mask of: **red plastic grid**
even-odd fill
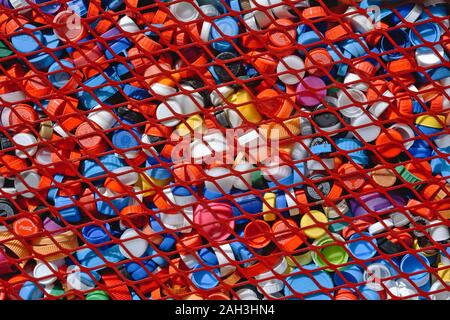
[[[73,48],[87,59],[82,48],[90,44],[100,43],[103,47],[107,48],[108,44],[91,24],[98,19],[110,21],[111,27],[119,27],[116,18],[125,14],[135,19],[141,27],[140,31],[128,37],[131,41],[136,42],[137,35],[148,31],[161,32],[168,30],[187,34],[192,42],[188,44],[176,45],[172,43],[163,43],[164,48],[150,52],[142,48],[140,53],[131,57],[123,57],[112,52],[114,59],[106,60],[99,64],[90,63],[89,67],[95,69],[106,77],[103,68],[114,62],[125,63],[135,59],[142,59],[145,64],[158,66],[159,72],[177,83],[181,72],[193,72],[196,78],[204,80],[205,87],[195,91],[199,92],[205,89],[210,90],[230,84],[237,84],[246,89],[256,102],[255,93],[247,86],[248,82],[260,79],[266,81],[277,78],[279,74],[267,74],[261,73],[260,77],[245,80],[232,76],[232,81],[218,85],[205,76],[206,68],[213,65],[220,65],[227,69],[226,63],[234,61],[225,61],[214,59],[215,55],[207,42],[199,41],[198,36],[191,29],[204,20],[214,24],[214,20],[221,16],[212,18],[203,15],[196,21],[185,23],[172,19],[173,24],[168,24],[160,29],[152,26],[152,12],[162,12],[170,16],[167,2],[156,2],[152,4],[136,7],[138,1],[126,1],[126,9],[118,11],[104,11],[100,5],[100,1],[91,1],[90,5],[98,7],[98,13],[82,19],[82,24],[93,38],[82,43],[67,40],[56,49]],[[125,277],[120,270],[121,266],[130,261],[122,261],[118,263],[104,262],[108,269],[115,274],[120,281],[114,284],[106,284],[102,281],[96,281],[98,288],[106,291],[114,298],[114,286],[119,291],[124,284],[135,291],[142,298],[150,294],[155,298],[165,299],[169,298],[182,299],[195,293],[200,296],[206,298],[213,292],[222,291],[236,298],[235,289],[247,284],[251,284],[260,287],[257,281],[252,277],[246,278],[242,265],[234,261],[228,262],[235,266],[240,277],[239,283],[229,283],[224,279],[219,278],[220,284],[211,291],[202,291],[193,286],[189,277],[191,271],[180,268],[179,261],[171,260],[176,256],[176,252],[168,253],[157,250],[158,254],[162,256],[169,262],[171,271],[168,275],[165,271],[155,274],[149,274],[149,278],[138,281],[133,281]],[[406,183],[394,169],[399,163],[394,164],[379,156],[373,145],[365,144],[361,149],[370,151],[377,163],[393,170],[398,178],[403,183],[387,188],[377,188],[377,191],[396,204],[388,192],[405,188],[411,191],[421,203],[418,207],[427,207],[434,211],[439,211],[435,208],[448,208],[450,202],[448,185],[442,177],[430,176],[420,182],[413,184]],[[87,118],[91,110],[86,111],[74,108],[72,115],[80,118],[91,126],[96,135],[100,135],[105,142],[109,144],[109,150],[98,154],[91,154],[79,144],[79,140],[90,137],[90,133],[79,136],[72,136],[62,139],[66,143],[72,144],[79,147],[84,152],[74,159],[70,159],[64,154],[59,155],[60,161],[52,164],[59,164],[63,168],[71,168],[74,174],[69,182],[61,183],[53,180],[54,186],[68,189],[81,181],[89,190],[97,190],[91,180],[87,179],[78,172],[77,168],[81,160],[96,158],[103,155],[116,153],[126,159],[125,150],[115,148],[107,134],[119,128],[127,130],[133,134],[132,127],[142,127],[142,123],[131,125],[124,123],[115,115],[120,126],[105,131],[97,130]],[[289,6],[300,17],[294,26],[304,23],[314,30],[317,30],[316,24],[323,21],[339,24],[348,29],[347,38],[356,40],[363,46],[360,37],[365,38],[377,35],[381,35],[389,38],[388,31],[404,27],[411,28],[418,24],[406,22],[396,8],[392,7],[393,12],[402,20],[398,26],[390,26],[386,29],[376,30],[357,36],[350,27],[343,22],[345,15],[340,7],[345,8],[345,5],[329,8],[324,1],[316,1],[327,11],[327,16],[313,22],[302,18],[301,10],[293,5],[300,1],[286,1],[282,3]],[[32,215],[38,216],[49,211],[53,217],[59,217],[64,221],[58,211],[47,199],[45,195],[51,187],[47,186],[38,189],[30,188],[36,197],[31,200],[26,200],[17,193],[14,198],[11,194],[2,192],[2,197],[7,198],[21,210],[11,219],[2,219],[2,224],[6,226],[13,235],[11,224],[13,220]],[[32,64],[27,61],[26,57],[41,52],[49,53],[57,61],[54,51],[47,48],[28,54],[15,51],[13,46],[9,42],[9,38],[19,32],[7,33],[0,29],[0,39],[7,44],[10,49],[14,51],[13,55],[0,59],[0,69],[6,79],[25,92],[28,92],[23,84],[30,76],[10,77],[7,72],[8,67],[18,58],[28,70],[33,70],[38,78],[50,88],[54,87],[47,77],[48,73],[37,70]],[[78,88],[71,90],[64,91],[53,89],[51,93],[37,98],[28,94],[23,103],[34,103],[42,107],[41,100],[46,99],[64,99],[82,90],[94,96],[93,91],[99,88],[112,85],[118,89],[120,93],[124,94],[119,85],[136,82],[143,88],[148,88],[149,79],[139,72],[130,68],[131,77],[118,82],[109,81],[103,85],[96,87],[86,87],[77,78]],[[418,95],[428,92],[436,92],[440,95],[445,95],[444,87],[440,86],[427,75],[428,81],[434,85],[419,92],[409,90],[403,74],[384,74],[373,77],[360,73],[361,80],[371,83],[376,80],[384,80],[392,78],[392,83],[397,91],[391,100],[399,99],[403,97],[415,97],[418,102]],[[92,223],[98,224],[124,221],[135,229],[139,230],[130,220],[122,216],[115,210],[118,216],[111,218],[101,218],[85,208],[96,201],[82,203],[74,197],[69,196],[83,212],[85,219],[76,225],[66,222],[63,230],[69,230],[75,233],[82,240],[81,228]],[[424,136],[414,125],[414,118],[407,118],[402,114],[385,119],[376,119],[367,111],[366,113],[374,123],[382,128],[382,132],[389,135],[384,126],[396,122],[401,122],[409,125],[415,131],[417,139],[422,139],[431,145],[436,155],[422,160],[429,161],[435,158],[442,158],[447,157],[433,145],[432,136]],[[336,172],[326,169],[326,180],[331,180],[345,188],[347,193],[335,199],[323,199],[325,205],[338,209],[335,205],[343,199],[360,199],[361,204],[366,210],[370,210],[361,199],[362,196],[372,193],[373,189],[354,191],[348,190],[342,182],[343,177]],[[2,128],[1,132],[11,139],[11,132],[25,128],[39,138],[38,124],[50,120],[54,123],[59,123],[70,115],[57,116],[50,114],[43,108],[45,116],[34,122],[26,122],[15,127]],[[102,109],[114,109],[124,105],[140,110],[151,110],[155,108],[154,102],[165,99],[153,93],[153,97],[139,101],[128,101],[109,106],[97,100]],[[400,242],[408,253],[425,252],[436,249],[444,253],[449,244],[438,243],[429,237],[430,245],[424,248],[416,249],[410,248],[393,230],[372,237],[377,238],[388,235]],[[424,198],[414,187],[420,184],[437,184],[447,196],[442,199],[432,201]],[[269,255],[260,255],[250,247],[249,248],[255,256],[252,260],[264,264],[268,269],[272,269],[275,257],[284,256],[291,257],[292,253],[287,252],[280,247]],[[166,70],[157,63],[169,53],[174,53],[184,62],[185,66],[176,70]],[[159,220],[156,215],[159,211],[150,209],[138,199],[137,195],[145,193],[145,189],[138,193],[120,193],[110,198],[102,197],[102,200],[113,206],[111,200],[126,195],[130,196],[144,208],[145,214]],[[185,57],[182,50],[197,48],[208,57],[209,62],[200,66],[192,66],[189,57]],[[49,18],[36,7],[41,6],[30,2],[33,20],[38,23],[43,23],[38,29],[56,28]],[[261,191],[248,186],[250,191],[238,194],[239,198],[248,194],[257,195],[265,205],[270,206],[263,197],[263,193],[275,190],[287,191],[297,185],[288,186],[279,185]],[[21,259],[9,258],[15,261],[22,279],[16,278],[19,282],[26,279],[33,281],[40,289],[44,289],[41,284],[29,277],[25,269],[21,267],[20,263],[40,257],[34,253]],[[335,132],[353,132],[358,139],[363,141],[353,127],[346,123],[338,109],[330,106],[324,101],[327,111],[336,115],[344,126]],[[239,57],[234,60],[241,60],[248,64],[252,64],[252,60],[266,54],[268,49],[263,50],[257,55],[249,56],[248,52],[230,40]],[[1,9],[0,16],[7,20],[14,20],[20,25],[21,9]],[[36,169],[41,175],[52,179],[56,169],[46,167],[34,162],[29,165],[27,169]],[[353,288],[358,294],[358,288],[361,284],[350,283],[346,281],[344,285],[330,289],[322,288],[318,291],[333,296],[341,288]],[[218,129],[223,129],[214,118],[214,112],[221,108],[207,109],[199,105],[202,115],[216,125]],[[289,141],[303,143],[302,139],[324,136],[318,125],[311,121],[317,132],[311,135],[303,136],[292,136]],[[232,37],[222,34],[224,39],[229,40],[249,35],[263,39],[267,30],[242,32],[237,37]],[[372,213],[371,217],[378,221],[382,221],[380,215],[387,215],[393,212],[405,213],[407,208],[396,205],[393,209],[385,211],[381,214]],[[41,139],[36,146],[44,146],[58,155],[59,141],[47,141]],[[252,9],[237,12],[231,11],[227,4],[223,3],[229,12],[220,16],[231,15],[245,25],[241,15],[256,10]],[[322,112],[306,112],[295,105],[296,113],[288,118],[292,119],[300,116],[309,118]],[[323,72],[334,81],[327,89],[334,88],[346,90],[346,86],[333,77],[325,67]],[[405,252],[391,255],[386,254],[377,249],[380,255],[365,262],[375,261],[382,258],[390,261],[394,258],[405,254]],[[7,279],[1,279],[1,284],[6,288],[9,298],[16,298],[11,281]],[[219,243],[206,238],[204,244],[199,247],[185,249],[195,251],[213,246],[218,248]],[[393,52],[401,52],[408,58],[413,57],[412,52],[418,47],[401,48],[397,46]],[[200,179],[188,182],[176,180],[176,185],[182,185],[192,190],[189,186],[204,182],[205,176]],[[71,290],[62,295],[68,298],[84,298],[86,293]],[[2,156],[2,164],[8,175],[17,175],[17,171],[8,164]],[[354,66],[357,62],[365,60],[367,56],[349,59],[341,55],[341,60]],[[127,161],[128,165],[132,166],[136,172],[142,173],[151,168],[137,165],[131,161]],[[376,185],[369,173],[371,169],[361,169],[359,173],[364,175],[369,184]],[[151,112],[143,114],[146,119],[146,124],[154,125],[158,123]],[[411,232],[415,230],[423,230],[422,226],[411,220],[412,228],[402,229],[402,232]],[[376,54],[370,51],[369,56],[381,64],[382,68],[387,69],[386,63]],[[261,121],[258,125],[275,122],[287,129],[282,120],[273,118]],[[318,203],[297,203],[303,214],[307,211],[307,207],[315,207]],[[333,220],[333,224],[342,221],[354,225],[357,220],[343,215],[342,219]],[[336,272],[345,265],[357,264],[364,267],[364,262],[353,260],[344,265],[330,267]],[[322,194],[309,177],[304,177],[303,184],[311,186],[317,193]],[[442,22],[449,17],[437,17],[431,15],[430,20],[446,28]],[[343,151],[338,151],[331,155],[344,158],[348,162],[355,164]],[[33,252],[29,239],[18,239],[29,252]],[[405,161],[400,164],[417,163],[413,156],[405,148],[403,152],[412,160]],[[434,115],[442,114],[421,103],[427,114]],[[264,213],[251,215],[243,213],[245,217],[251,221],[262,217]],[[297,171],[294,160],[286,156],[283,161]],[[235,206],[240,207],[232,195],[224,195],[222,199],[232,202]],[[270,211],[277,215],[277,220],[286,220],[279,210],[274,208]],[[52,238],[56,236],[47,231],[43,231],[36,236]],[[172,230],[167,229],[162,233],[171,235],[179,240],[179,234]],[[284,281],[286,287],[291,286],[285,280],[288,275],[274,275],[273,277]],[[163,188],[148,181],[161,197]],[[437,272],[444,268],[430,267],[428,271],[438,277]],[[28,152],[19,146],[8,149],[2,150],[2,155],[17,148],[26,153]],[[321,42],[335,48],[335,43],[323,37]],[[420,296],[428,296],[429,293],[414,285]],[[323,163],[321,158],[315,155],[300,161],[303,162],[312,159]],[[197,196],[197,203],[204,205],[213,201],[209,201]],[[98,247],[88,243],[84,243],[84,247],[88,247],[98,253]],[[150,152],[153,145],[135,147],[129,150],[144,148]],[[301,274],[312,274],[297,263]],[[63,283],[66,276],[65,272],[58,272],[58,277]],[[107,172],[104,177],[114,177],[100,162],[98,163]],[[256,127],[255,124],[245,121],[244,127],[249,128]],[[231,230],[235,239],[245,242],[245,240]],[[449,128],[438,118],[446,133],[450,133]],[[442,45],[449,47],[450,39],[443,39]],[[306,50],[309,46],[296,45],[298,50]],[[81,270],[85,270],[76,259],[71,258],[73,263],[80,266]],[[119,240],[111,235],[111,243],[118,244]],[[408,278],[401,270],[397,270],[399,277]],[[34,211],[38,203],[47,208]],[[315,249],[310,245],[297,253]],[[178,117],[189,129],[193,132],[183,117]],[[414,66],[418,72],[424,72],[426,68]],[[142,265],[141,261],[150,257],[132,259]],[[339,150],[332,139],[327,139],[335,149]],[[78,69],[71,70],[63,65],[63,70],[71,73]],[[122,37],[122,35],[116,35],[107,40],[110,41]],[[296,95],[282,92],[282,95],[289,98]],[[7,107],[13,105],[3,100],[2,105]],[[301,228],[292,228],[292,232],[302,232]],[[390,110],[395,113],[395,104],[390,104]],[[372,88],[379,96],[383,93],[376,88]],[[50,1],[44,4],[59,2],[65,7],[65,3],[58,1]],[[202,264],[205,269],[210,270],[214,267]],[[357,6],[356,2],[351,0],[346,3]],[[174,282],[183,284],[174,289]],[[263,166],[259,163],[254,171],[258,170]],[[45,299],[56,299],[47,294]],[[240,113],[236,108],[241,105],[232,106],[236,112]],[[175,205],[174,209],[178,211],[182,207]],[[442,64],[449,68],[449,63],[446,61]],[[179,91],[186,93],[184,89],[178,86]],[[171,142],[168,140],[157,143],[162,144]],[[72,251],[66,253],[70,259]],[[283,28],[274,27],[280,32]],[[442,223],[448,225],[444,218]],[[140,44],[134,43],[138,49]],[[68,251],[60,247],[62,252]],[[299,293],[296,297],[303,298]],[[180,2],[181,1],[174,1],[170,4]],[[134,137],[140,141],[139,136]],[[157,166],[163,166],[170,167],[163,164]],[[274,24],[274,18],[270,16]],[[139,232],[143,236],[149,236]],[[34,36],[30,31],[29,35]]]

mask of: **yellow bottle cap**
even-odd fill
[[[301,220],[300,225],[304,232],[307,237],[313,239],[318,239],[326,234],[326,228],[320,226],[320,224],[324,224],[328,222],[328,220],[325,214],[317,210],[312,210],[304,215]]]
[[[200,132],[204,130],[202,129],[205,129],[204,121],[202,117],[202,116],[197,114],[190,117],[186,119],[186,123],[182,123],[177,126],[176,131],[179,136],[184,136],[195,133],[196,132]]]
[[[255,98],[250,95],[250,93],[243,89],[241,89],[227,98],[227,101],[236,105],[239,112],[248,122],[255,123],[262,121],[262,117],[252,102]]]
[[[263,219],[266,221],[275,221],[277,217],[276,214],[275,214],[271,212],[276,205],[276,194],[271,192],[268,192],[264,194],[264,198],[265,202],[263,202],[263,207],[262,212],[264,212]],[[266,205],[265,201],[266,202],[268,203]]]
[[[431,128],[442,129],[445,123],[445,116],[441,115],[435,116],[427,115],[424,115],[417,117],[414,124],[429,127]]]

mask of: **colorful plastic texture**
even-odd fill
[[[84,299],[89,300],[198,300],[280,300],[287,299],[354,300],[449,299],[450,265],[450,65],[449,6],[447,1],[303,0],[92,1],[82,0],[1,0],[0,11],[0,300]]]

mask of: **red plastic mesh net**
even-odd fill
[[[2,214],[1,253],[11,270],[0,275],[1,298],[8,299],[81,299],[107,296],[111,299],[243,299],[242,289],[251,290],[258,298],[281,299],[293,298],[369,299],[370,264],[381,263],[392,273],[377,283],[375,296],[381,299],[431,298],[447,291],[447,239],[437,239],[433,230],[449,225],[448,148],[438,148],[435,139],[449,139],[449,116],[444,107],[449,89],[434,71],[448,72],[448,58],[429,66],[419,66],[414,56],[419,47],[435,48],[434,55],[449,55],[448,14],[438,15],[433,8],[417,2],[423,12],[419,23],[408,21],[407,13],[415,6],[389,6],[392,16],[367,32],[357,34],[346,10],[351,6],[366,18],[369,14],[355,1],[310,1],[310,7],[304,6],[304,1],[258,2],[203,1],[226,9],[208,17],[197,3],[190,2],[200,13],[194,21],[178,21],[169,8],[182,2],[125,1],[121,4],[107,1],[86,1],[80,21],[71,16],[84,32],[78,39],[67,37],[70,28],[54,21],[56,14],[75,7],[62,1],[13,2],[4,1],[0,9],[0,89],[3,135],[0,168],[4,184],[0,195],[16,208],[12,215]],[[278,128],[284,136],[279,144],[281,162],[300,178],[285,184],[271,171],[262,178],[256,173],[268,168],[262,158],[243,173],[234,169],[235,152],[231,164],[191,164],[166,161],[182,136],[192,136],[198,130],[192,117],[201,116],[204,129],[227,132],[215,113],[231,109],[244,120],[237,127],[245,129]],[[300,106],[294,86],[280,83],[279,60],[293,54],[313,61],[303,68],[307,75],[319,75],[326,83],[327,97],[365,83],[368,102],[351,101],[370,121],[355,125],[345,118],[335,100],[319,98],[322,108]],[[211,237],[208,227],[195,221],[182,209],[201,206],[216,214],[211,203],[231,203],[236,214],[220,222],[230,235],[224,240]],[[172,117],[158,121],[159,104],[181,94],[192,97],[222,89],[217,96],[229,102],[215,106],[193,100],[198,109],[188,117],[169,108]],[[399,31],[428,23],[433,22],[443,30],[438,45],[401,46],[395,40]],[[105,251],[125,243],[120,238],[124,229],[135,229],[135,236],[148,242],[149,254],[131,258],[105,258]],[[208,200],[203,196],[205,180],[220,190],[227,176],[239,177],[252,172],[253,184],[242,178],[243,187]],[[346,151],[337,141],[349,134],[364,142],[365,129],[375,125],[385,137],[384,145],[371,140]],[[182,205],[172,202],[167,190],[177,186],[186,188],[195,196],[195,202]],[[376,249],[374,256],[359,260],[349,248],[360,240]],[[53,71],[31,62],[38,54],[47,54],[55,61],[69,61]],[[97,227],[109,236],[107,242],[97,244],[87,241],[83,229]],[[179,214],[191,223],[177,228],[167,228],[160,215]],[[248,255],[228,260],[224,247],[235,242],[246,246]],[[233,17],[241,28],[236,36],[216,25],[218,18]],[[119,130],[126,130],[138,143],[118,147],[112,136]],[[278,118],[270,108],[281,101],[292,101],[292,113]],[[118,123],[104,130],[92,119],[103,110]],[[415,134],[403,142],[389,128],[396,124],[408,126]],[[63,36],[53,48],[36,34],[59,30]],[[38,44],[31,52],[18,51],[11,38],[26,35],[25,42]],[[319,48],[335,54],[327,65],[310,57],[312,50]],[[203,41],[200,33],[205,22],[209,22],[222,38]],[[325,112],[341,124],[327,132],[316,119]],[[302,44],[297,43],[298,29],[316,31],[318,40]],[[220,60],[213,44],[224,40],[235,54]],[[385,101],[387,110],[377,118],[362,106]],[[255,31],[249,25],[253,13],[266,15],[266,26]],[[123,31],[118,21],[126,15],[140,28],[133,33]],[[365,53],[350,56],[339,48],[349,39]],[[100,261],[94,266],[86,265],[76,252],[86,249]],[[347,83],[335,71],[344,65],[360,78]],[[36,278],[36,265],[50,266],[51,261],[57,268],[43,279]],[[17,144],[13,138],[22,133],[33,135],[37,140],[29,145]],[[247,196],[260,204],[260,211],[249,213],[241,198]],[[234,168],[219,180],[206,174],[216,167]],[[148,171],[164,168],[170,173],[168,179],[150,178]],[[374,209],[369,199],[375,193],[391,205]],[[270,226],[284,221],[282,235],[253,222],[264,221]],[[197,255],[198,269],[190,269],[180,256]],[[87,177],[83,170],[93,162],[102,170],[97,176]],[[119,177],[130,172],[139,173],[139,181],[128,185]],[[381,58],[387,54],[401,54],[404,58],[400,66]],[[130,170],[112,172],[108,154]],[[421,261],[409,269],[399,263],[409,254]],[[391,226],[387,221],[394,212],[408,221]],[[296,142],[307,154],[296,160],[291,153]],[[251,239],[243,231],[252,222],[259,238]],[[252,104],[261,117],[252,121],[245,106]],[[265,99],[256,95],[272,87],[277,95]],[[277,9],[290,12],[291,18],[280,18],[270,13]],[[66,214],[77,207],[80,221],[71,221]],[[306,141],[317,141],[329,151],[319,152]],[[176,89],[162,96],[155,83]],[[320,96],[319,90],[307,86],[303,95]],[[215,253],[225,259],[220,265],[208,263]],[[373,50],[382,41],[391,42],[385,52]],[[271,243],[262,250],[249,243],[266,240]],[[183,80],[194,80],[201,84],[190,88],[182,87]],[[230,86],[237,100],[229,101],[223,93]],[[133,279],[132,270],[147,269],[141,279]],[[110,215],[99,213],[98,202],[111,209]],[[223,81],[216,81],[210,70],[222,71]],[[118,200],[129,197],[125,210],[118,209]],[[382,230],[378,234],[366,232],[377,222]],[[165,251],[160,248],[162,239],[174,241]],[[322,218],[331,208],[338,212],[333,218]],[[348,275],[353,266],[366,277]],[[196,276],[206,283],[209,289],[192,282]],[[311,268],[311,253],[322,264]],[[331,241],[317,245],[316,238],[331,237]],[[419,283],[425,273],[429,276],[428,287]],[[412,149],[405,146],[422,140],[425,144]],[[343,200],[351,209],[348,214],[341,213]],[[301,72],[285,65],[284,74]],[[281,262],[287,263],[281,272],[272,272]],[[354,153],[362,154],[364,165],[355,160]],[[49,227],[49,219],[61,226],[56,230]],[[167,122],[178,121],[178,133]],[[248,100],[235,93],[245,90]],[[354,215],[356,210],[367,210],[367,214]],[[237,64],[243,68],[239,74],[233,69]],[[64,85],[55,85],[70,74]],[[87,79],[105,79],[87,84]],[[393,149],[397,156],[385,157]],[[77,275],[75,286],[69,275]],[[12,103],[8,93],[16,92]],[[288,45],[276,47],[277,40]],[[285,245],[297,242],[295,249]],[[389,89],[393,96],[382,96]],[[252,150],[244,150],[248,159]]]

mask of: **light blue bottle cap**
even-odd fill
[[[39,50],[43,44],[44,38],[41,30],[37,30],[33,32],[34,37],[25,32],[15,35],[11,37],[11,42],[14,48],[18,51],[22,53],[30,53]],[[25,24],[23,29],[33,30],[37,27],[30,24]]]
[[[194,271],[191,275],[191,280],[194,285],[198,288],[206,290],[211,289],[217,286],[219,283],[218,277],[220,276],[218,269],[213,269],[213,272],[212,272],[208,270],[200,270]],[[194,270],[199,269],[204,267],[200,265],[199,265],[194,266]]]
[[[332,280],[328,273],[322,270],[316,271],[313,270],[320,268],[314,264],[310,264],[302,267],[305,269],[310,270],[315,272],[308,274],[299,274],[291,276],[286,279],[287,284],[284,289],[285,296],[291,296],[294,294],[300,294],[305,295],[305,300],[331,300],[332,298],[327,294],[319,292],[318,293],[310,294],[311,292],[320,291],[324,289],[332,289],[334,285]],[[294,269],[291,273],[296,273],[300,271],[298,269]],[[293,293],[289,287],[293,289],[294,293]],[[313,276],[314,280],[310,278]],[[318,283],[319,285],[315,284]],[[297,298],[290,298],[293,299]]]
[[[76,259],[80,262],[81,265],[87,268],[91,269],[100,270],[107,267],[105,264],[105,260],[108,262],[115,263],[119,262],[125,259],[125,258],[121,253],[119,249],[119,245],[112,245],[114,246],[103,248],[97,248],[101,257],[98,256],[96,252],[88,248],[79,250],[75,254]]]
[[[372,240],[368,241],[363,239],[359,241],[349,243],[346,245],[354,257],[361,260],[367,260],[373,257],[378,253],[376,249],[377,245],[376,239],[372,238],[371,234],[364,232],[360,234],[356,233],[350,237],[349,241],[360,239],[364,236]]]
[[[239,35],[239,26],[236,20],[229,16],[228,16],[214,20],[215,27],[211,27],[210,38],[212,40],[216,40],[223,39],[222,33],[224,36],[233,37]],[[219,52],[223,52],[233,50],[233,46],[230,42],[225,40],[217,41],[212,43],[212,47]],[[231,40],[229,41],[235,41],[235,39]]]

